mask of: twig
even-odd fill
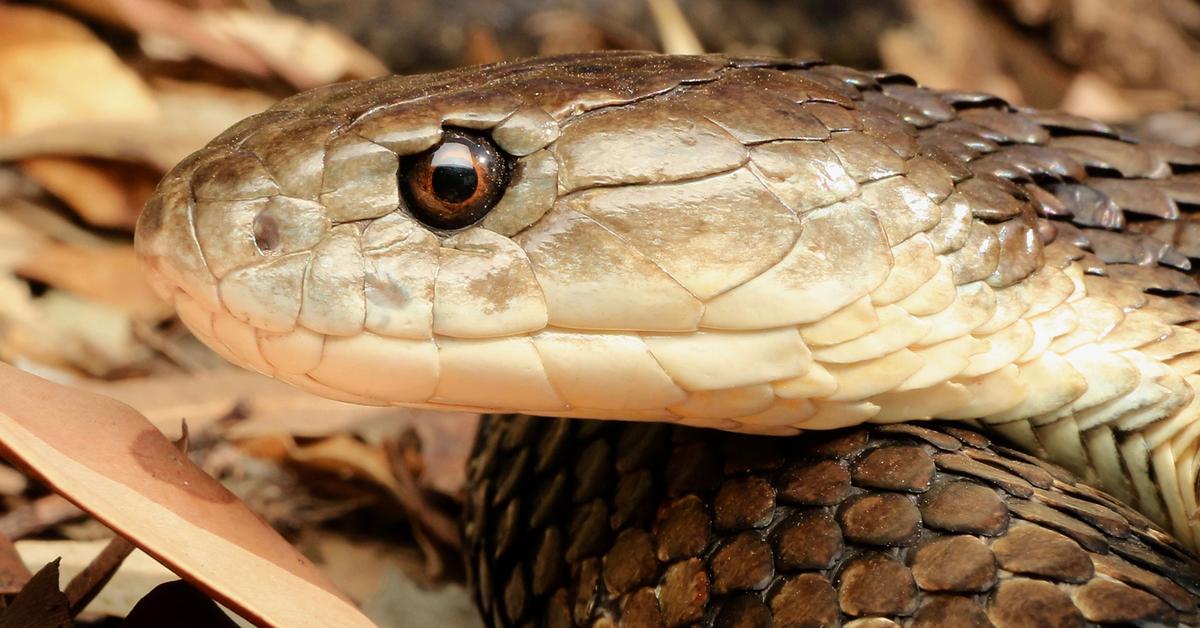
[[[390,467],[397,481],[397,487],[393,492],[396,499],[411,518],[418,522],[431,537],[447,547],[456,550],[462,549],[456,521],[430,506],[422,494],[404,459],[404,446],[396,439],[388,439],[385,448]]]
[[[125,559],[136,547],[123,537],[115,536],[105,547],[100,554],[71,580],[64,591],[70,604],[71,615],[75,616],[86,607],[111,579]]]
[[[204,366],[176,347],[157,329],[153,326],[144,322],[135,321],[132,328],[135,338],[161,355],[171,364],[185,372],[194,373],[202,371]]]
[[[674,54],[704,54],[704,49],[675,0],[647,0],[662,42],[663,52]]]

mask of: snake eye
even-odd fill
[[[455,129],[448,129],[443,132],[442,142],[423,153],[410,158],[402,166],[401,189],[413,214],[424,223],[436,228],[455,229],[468,226],[478,221],[497,203],[508,183],[511,167],[508,156],[501,151],[486,137]]]

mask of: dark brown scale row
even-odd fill
[[[1103,123],[1063,113],[1013,109],[1000,99],[984,94],[939,92],[918,87],[906,76],[889,73],[870,73],[837,66],[810,64],[800,72],[808,79],[825,79],[829,88],[843,90],[863,115],[863,129],[909,161],[906,176],[939,198],[951,191],[938,188],[939,175],[950,174],[957,197],[968,202],[975,217],[991,224],[999,247],[990,254],[954,258],[955,279],[961,282],[985,277],[994,288],[1012,284],[1036,269],[1044,261],[1062,267],[1068,260],[1081,259],[1088,274],[1105,275],[1141,291],[1148,289],[1179,295],[1200,294],[1189,258],[1200,256],[1200,181],[1195,169],[1200,162],[1200,151],[1163,144],[1142,143]],[[1180,307],[1179,323],[1195,319],[1196,299],[1182,295]],[[1039,238],[1025,237],[1032,228]]]
[[[1189,258],[1200,257],[1200,223],[1194,210],[1200,205],[1200,176],[1194,172],[1200,163],[1200,151],[1166,144],[1143,143],[1103,123],[1065,113],[1013,109],[1000,99],[984,94],[941,92],[920,88],[903,75],[861,72],[847,68],[816,65],[804,71],[809,75],[825,76],[859,91],[862,109],[886,113],[884,117],[903,121],[915,129],[918,151],[954,174],[955,190],[972,199],[975,217],[1002,226],[1008,221],[1028,222],[1027,206],[1052,223],[1036,225],[1043,243],[1062,242],[1074,258],[1094,256],[1087,270],[1137,287],[1181,294],[1200,294],[1200,287],[1186,272],[1193,270]],[[1001,286],[1025,273],[1019,261],[1037,252],[1014,249],[1000,261],[1001,271],[988,281]],[[1014,243],[1019,241],[1020,228],[1013,224],[1007,228]],[[1004,241],[1004,228],[996,234]]]
[[[470,578],[478,604],[489,625],[604,626],[887,626],[1082,626],[1106,623],[1196,623],[1200,565],[1163,531],[1101,492],[1077,483],[1065,470],[995,445],[976,432],[938,424],[878,426],[785,438],[748,436],[658,424],[509,417],[493,418],[483,426],[470,467],[465,533]]]

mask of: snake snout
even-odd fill
[[[524,252],[504,232],[530,220],[518,211],[531,205],[529,184],[553,188],[553,177],[535,157],[529,165],[493,164],[505,184],[513,177],[514,193],[503,195],[498,221],[446,230],[424,224],[399,187],[421,191],[422,181],[406,174],[399,155],[353,133],[337,134],[321,122],[267,123],[251,133],[228,132],[171,171],[146,206],[137,231],[137,248],[157,293],[175,305],[184,323],[202,340],[231,362],[283,379],[319,394],[361,403],[392,403],[490,407],[515,390],[528,389],[530,373],[538,374],[537,394],[520,407],[559,409],[563,404],[549,391],[529,340],[511,338],[544,329],[548,323],[545,299]],[[449,159],[431,159],[422,166],[435,188],[422,201],[447,200],[451,213],[457,200],[469,201],[477,211],[481,202],[464,193],[466,178],[452,150]],[[505,373],[506,382],[480,387],[470,370]]]

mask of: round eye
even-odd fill
[[[412,212],[420,221],[437,228],[452,229],[466,227],[480,220],[499,200],[508,182],[511,168],[509,158],[485,137],[460,130],[446,129],[440,143],[427,151],[408,160],[402,167],[401,188]]]

